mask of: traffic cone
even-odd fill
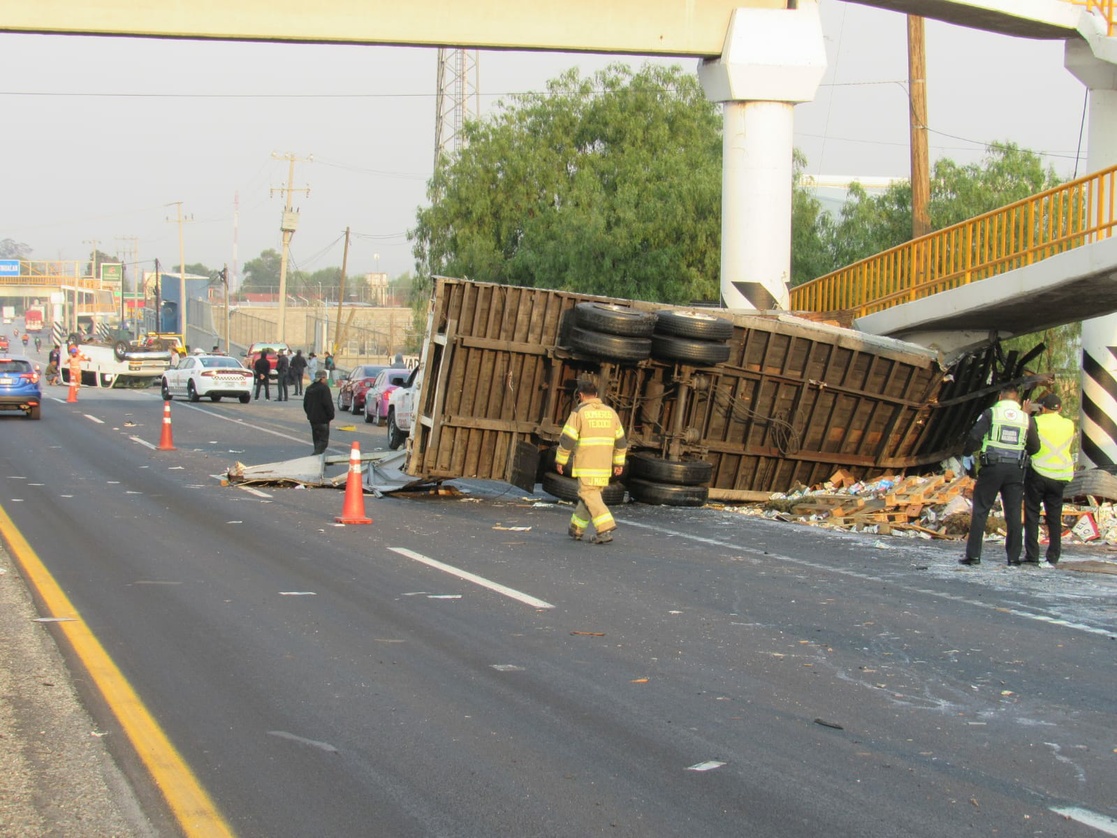
[[[66,401],[68,403],[76,403],[78,399],[77,393],[78,389],[76,381],[71,378],[68,394]]]
[[[157,450],[175,450],[173,439],[170,405],[169,401],[165,401],[163,415],[161,437]]]
[[[341,515],[335,518],[336,522],[344,524],[372,524],[372,519],[365,517],[363,492],[361,476],[361,463],[359,443],[354,440],[351,450],[343,511]]]

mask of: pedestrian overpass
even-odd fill
[[[903,244],[790,290],[791,310],[821,315],[865,332],[902,339],[940,350],[946,359],[997,337],[1013,337],[1117,312],[1117,170],[1114,166]]]

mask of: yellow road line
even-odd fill
[[[44,616],[73,618],[56,624],[85,668],[152,777],[186,836],[234,836],[233,832],[189,767],[64,593],[36,553],[14,524],[4,509],[0,505],[0,535],[4,538],[15,561],[37,593],[46,610]]]

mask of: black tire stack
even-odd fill
[[[727,361],[731,355],[727,342],[733,335],[733,322],[696,310],[667,310],[658,312],[654,332],[651,338],[651,355],[658,360],[697,366],[712,366]]]
[[[650,357],[652,352],[652,335],[656,327],[657,315],[653,312],[644,312],[627,307],[603,303],[583,302],[576,305],[574,311],[574,324],[568,335],[568,346],[575,353],[605,361],[619,363],[636,363]]]
[[[681,506],[703,506],[708,498],[708,484],[712,476],[712,464],[701,460],[670,460],[639,451],[628,457],[628,474],[626,485],[633,500],[654,505]]]
[[[578,498],[579,482],[577,478],[561,475],[553,471],[544,472],[541,483],[543,491],[562,500],[577,502]],[[602,488],[602,499],[607,506],[611,506],[623,503],[625,495],[625,485],[616,481]]]

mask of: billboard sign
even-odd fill
[[[0,276],[20,276],[21,272],[19,260],[4,259],[0,261]]]

